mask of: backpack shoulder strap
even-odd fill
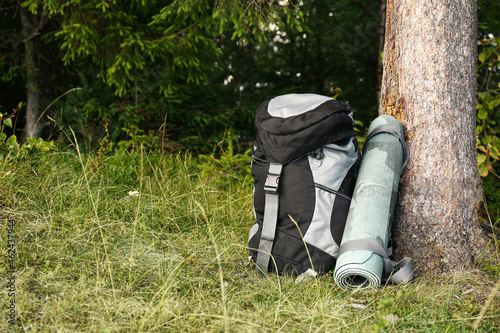
[[[263,219],[261,235],[256,262],[257,266],[257,270],[264,274],[267,272],[276,231],[279,203],[279,193],[278,189],[279,185],[279,180],[283,166],[282,164],[270,163],[268,172],[264,187],[265,195],[264,219]]]

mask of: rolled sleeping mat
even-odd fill
[[[404,138],[404,128],[401,122],[389,115],[381,115],[371,123],[365,143],[361,164],[350,207],[334,273],[335,282],[342,288],[358,288],[379,287],[384,278],[394,283],[407,282],[413,275],[413,269],[411,259],[406,257],[399,264],[389,260],[390,253],[387,249],[390,237],[391,223],[398,191],[400,176],[408,160],[408,150]]]

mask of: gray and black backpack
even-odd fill
[[[347,104],[329,97],[313,94],[290,94],[277,97],[263,103],[256,111],[255,124],[256,140],[252,157],[252,173],[254,180],[254,191],[253,200],[256,222],[249,234],[249,247],[251,258],[262,272],[276,272],[282,274],[302,274],[306,272],[319,273],[333,270],[341,241],[359,166],[360,154],[354,127],[353,113],[351,107]]]

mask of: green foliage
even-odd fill
[[[7,113],[1,113],[0,111],[0,133],[4,134],[5,136],[4,131],[5,127],[12,128],[12,117],[8,117]],[[5,137],[2,139],[5,140]]]
[[[92,138],[102,134],[98,129],[102,123],[109,122],[111,135],[115,142],[127,138],[122,129],[134,126],[146,132],[158,129],[167,118],[170,138],[186,148],[207,153],[228,127],[247,132],[252,131],[249,113],[253,113],[254,105],[248,108],[234,98],[233,87],[225,87],[222,82],[229,76],[228,67],[235,68],[246,62],[217,67],[223,48],[219,42],[221,34],[233,35],[232,44],[242,46],[252,43],[265,44],[268,36],[265,27],[272,24],[287,25],[294,31],[302,31],[303,15],[299,8],[288,2],[251,1],[245,4],[235,0],[221,1],[173,1],[169,2],[132,0],[120,1],[80,1],[24,0],[19,3],[32,14],[31,20],[44,28],[34,38],[41,41],[37,44],[41,51],[46,50],[49,44],[56,46],[55,52],[48,57],[46,52],[38,53],[54,72],[46,73],[52,77],[71,79],[58,81],[53,90],[67,91],[68,87],[82,86],[82,90],[56,105],[59,109],[55,118],[63,129],[70,126],[92,146]],[[22,42],[21,24],[16,12],[9,7],[4,14],[8,19],[0,34],[7,42],[0,45],[1,51],[0,64],[6,73],[22,62],[22,49],[15,47]],[[13,84],[23,71],[16,71],[3,78]]]
[[[221,135],[229,128],[247,139],[252,138],[253,112],[260,102],[281,93],[312,92],[327,94],[332,86],[342,86],[359,111],[357,118],[362,119],[367,110],[376,110],[374,77],[366,74],[374,71],[374,63],[368,61],[377,42],[372,27],[376,21],[377,4],[366,6],[352,6],[346,1],[303,2],[281,1],[194,1],[180,0],[167,2],[130,0],[122,1],[78,1],[25,0],[20,3],[33,14],[32,20],[42,18],[38,47],[43,51],[50,45],[55,46],[52,54],[39,52],[52,71],[48,75],[58,80],[52,91],[65,91],[78,85],[83,88],[57,103],[56,120],[66,131],[70,125],[89,145],[95,144],[95,137],[102,135],[101,124],[108,121],[112,139],[117,142],[128,138],[122,129],[134,126],[146,132],[157,129],[165,124],[169,139],[179,147],[206,154],[221,139]],[[17,46],[23,41],[19,18],[14,10],[7,9],[0,34],[7,42],[0,45],[0,64],[4,74],[22,62],[22,48]],[[9,89],[19,85],[21,92],[24,86],[20,76],[21,70],[8,76]],[[348,52],[339,52],[339,45],[349,46]],[[351,22],[358,22],[361,28],[353,31]]]
[[[372,332],[378,332],[384,329],[384,328],[392,326],[393,324],[397,324],[397,322],[403,320],[392,313],[392,308],[394,307],[395,301],[393,297],[389,297],[379,301],[377,308],[380,311],[376,315],[377,323],[372,326]]]
[[[39,46],[41,51],[51,43],[57,47],[51,57],[40,51],[40,58],[49,63],[52,71],[47,75],[58,80],[55,92],[81,85],[81,89],[55,104],[57,109],[52,116],[68,135],[70,126],[91,150],[97,143],[96,138],[105,135],[101,125],[109,122],[109,135],[113,142],[130,139],[124,128],[135,128],[148,134],[162,127],[165,131],[164,139],[179,149],[187,149],[196,153],[210,153],[213,146],[222,140],[223,133],[230,129],[244,140],[252,140],[254,111],[261,102],[282,93],[301,92],[331,93],[341,87],[345,96],[356,109],[355,118],[366,124],[377,114],[376,87],[376,59],[379,18],[379,2],[363,3],[343,0],[305,1],[221,1],[203,0],[197,1],[177,0],[168,2],[135,0],[115,1],[85,1],[24,0],[19,3],[32,13],[42,28]],[[497,124],[498,69],[488,70],[498,53],[489,36],[498,24],[492,18],[498,5],[480,0],[481,25],[488,25],[488,30],[481,29],[480,63],[478,69],[481,81],[478,99],[478,149],[482,175],[494,172],[498,155]],[[9,83],[0,93],[2,104],[24,89],[25,85],[22,79],[23,39],[19,17],[15,7],[2,5],[4,18],[0,24],[0,61],[2,80]],[[15,103],[25,97],[16,95]]]
[[[379,21],[379,4],[375,2],[363,5],[346,1],[298,1],[295,8],[289,4],[288,10],[283,10],[276,21],[269,22],[259,30],[267,37],[262,42],[256,39],[245,40],[246,43],[233,43],[232,39],[224,36],[233,36],[230,30],[218,39],[223,53],[216,62],[225,76],[219,79],[233,89],[233,97],[238,103],[254,110],[260,102],[280,94],[295,92],[311,92],[328,95],[340,87],[356,109],[355,116],[367,124],[377,113],[376,88],[376,78],[377,64],[376,60],[377,32]],[[291,25],[291,22],[300,22],[300,29]],[[245,130],[252,129],[250,124]]]
[[[484,218],[487,222],[489,224],[491,218],[491,223],[495,224],[496,226],[500,226],[500,178],[496,175],[489,173],[487,176],[482,178],[484,195],[486,199],[488,214]]]
[[[130,140],[123,140],[118,143],[118,146],[122,149],[133,152],[137,151],[140,148],[145,149],[149,151],[159,148],[159,137],[152,133],[144,134],[143,135],[144,131],[134,126],[129,127],[131,128],[123,128],[124,131],[130,136]]]
[[[117,2],[90,1],[83,4],[79,1],[69,1],[59,8],[54,8],[46,3],[45,11],[60,11],[64,18],[59,28],[51,38],[59,43],[63,61],[66,66],[84,61],[100,65],[98,75],[107,85],[114,87],[116,96],[122,96],[128,94],[142,94],[151,73],[145,70],[146,66],[157,62],[164,63],[165,59],[176,52],[175,43],[171,42],[163,37],[162,29],[150,24],[151,18],[159,9],[158,1],[150,1],[147,6],[142,7],[143,1],[130,0]],[[163,90],[168,90],[168,82],[156,76],[159,80],[158,85]],[[178,71],[180,76],[186,75],[184,71]],[[141,8],[137,12],[132,9]]]
[[[500,70],[500,38],[485,38],[481,40],[481,45],[479,54],[478,75],[483,82],[478,82],[477,105],[476,103],[477,115],[477,128],[476,126],[479,172],[482,177],[486,177],[489,172],[496,174],[496,168],[498,167],[500,158],[500,140],[498,130],[498,120],[499,122],[498,110],[500,110],[500,81],[498,81],[498,73]]]
[[[230,130],[225,133],[224,138],[218,145],[219,150],[218,157],[213,156],[216,154],[208,155],[199,155],[198,157],[201,163],[197,166],[203,177],[209,177],[211,176],[219,180],[221,176],[231,177],[237,179],[241,179],[250,180],[251,174],[251,156],[252,148],[248,149],[243,153],[238,153],[239,149],[237,146],[238,142],[237,137]]]
[[[0,82],[10,82],[14,83],[15,78],[19,77],[23,71],[22,60],[19,56],[22,45],[22,37],[18,35],[20,28],[19,22],[11,15],[6,15],[4,11],[2,11],[2,20],[0,20],[0,68],[2,68],[0,75]],[[0,101],[4,99],[8,95],[3,96],[5,88],[10,90],[8,85],[2,85],[2,89],[0,89]],[[3,2],[0,6],[0,10],[3,9]]]
[[[6,128],[12,129],[13,127],[12,119],[14,114],[18,112],[24,105],[23,103],[19,103],[18,108],[14,110],[12,114],[2,113],[0,111],[0,160],[7,159],[17,158],[21,156],[26,156],[32,153],[40,152],[41,153],[46,153],[50,151],[57,150],[54,141],[46,141],[41,138],[37,139],[31,138],[27,138],[27,142],[21,145],[18,142],[18,138],[13,134],[9,136],[5,133]]]
[[[98,0],[82,3],[78,0],[67,1],[62,4],[57,1],[24,0],[21,4],[35,14],[42,12],[50,19],[62,16],[60,27],[46,38],[58,41],[64,64],[68,66],[76,62],[85,61],[100,65],[99,77],[109,85],[114,87],[116,96],[147,93],[145,88],[151,80],[155,81],[155,89],[165,96],[175,95],[178,81],[199,84],[207,79],[214,57],[221,53],[213,40],[214,36],[228,27],[235,26],[235,35],[238,39],[253,38],[262,41],[264,37],[259,28],[262,23],[273,22],[279,19],[275,9],[266,1],[253,1],[247,6],[236,1],[216,2],[207,0],[199,1],[174,1],[166,6],[158,1],[150,1],[146,7],[143,1],[134,0],[105,2]],[[285,10],[290,25],[300,30],[300,11],[293,9],[289,12],[286,5]]]
[[[11,135],[8,139],[5,133],[0,133],[0,160],[5,159],[11,159],[20,157],[27,156],[32,153],[48,153],[46,152],[57,150],[57,148],[54,141],[46,141],[41,138],[36,139],[32,138],[27,138],[27,142],[21,145],[19,144],[16,135]]]
[[[485,208],[481,216],[488,222],[498,226],[500,222],[500,178],[498,174],[500,143],[500,135],[499,131],[500,117],[500,52],[499,39],[500,27],[496,18],[500,4],[497,2],[481,1],[478,3],[479,9],[479,34],[477,79],[477,101],[476,105],[477,113],[476,119],[477,149],[477,156],[479,167],[479,172],[482,177],[485,200]]]
[[[498,36],[500,32],[500,22],[499,18],[500,8],[500,2],[493,0],[478,0],[478,21],[480,30],[480,34],[486,33],[486,35],[491,34]]]
[[[359,120],[355,120],[355,125],[354,129],[356,132],[357,136],[356,136],[359,146],[359,147],[362,152],[365,143],[367,134],[368,128],[365,128],[364,124],[360,121]]]
[[[0,160],[5,159],[10,159],[22,157],[34,153],[48,153],[46,152],[57,150],[57,148],[54,141],[46,141],[41,138],[36,139],[32,138],[27,138],[27,142],[21,145],[19,144],[16,136],[12,135],[8,137],[4,133],[0,133]]]

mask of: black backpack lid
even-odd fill
[[[263,152],[266,157],[270,162],[283,164],[299,156],[326,144],[341,141],[356,135],[353,127],[352,110],[348,104],[328,97],[314,94],[292,94],[279,96],[260,105],[256,112],[255,123],[255,128],[257,139],[257,145]]]

